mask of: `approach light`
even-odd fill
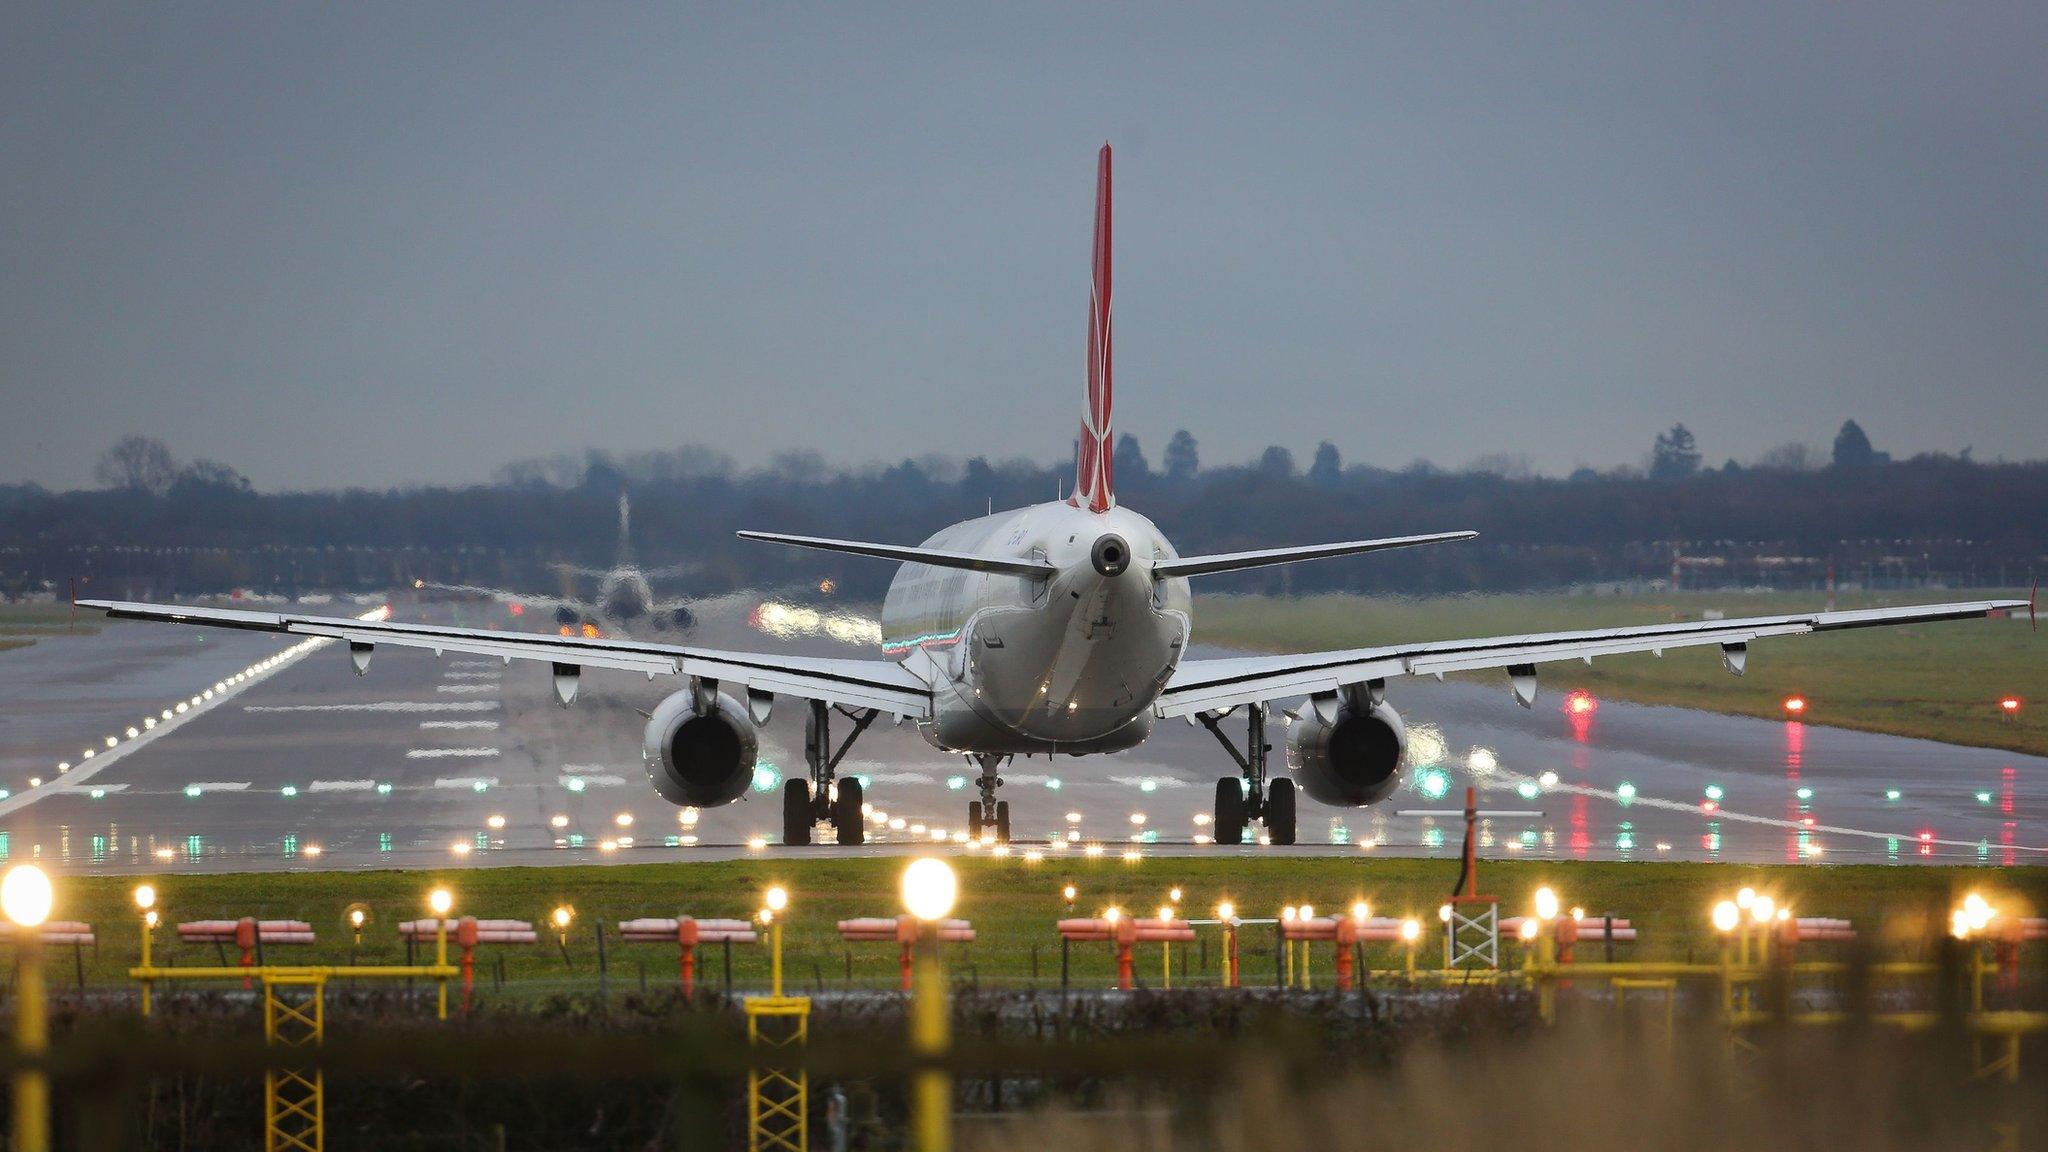
[[[1802,715],[1807,709],[1807,701],[1803,696],[1797,695],[1787,696],[1783,702],[1783,707],[1786,713],[1795,717]]]
[[[1524,918],[1521,922],[1519,928],[1520,938],[1524,941],[1533,941],[1539,933],[1541,921],[1535,918]]]
[[[18,927],[33,929],[44,923],[52,908],[54,897],[49,878],[35,865],[20,865],[8,871],[0,883],[0,911]]]
[[[1171,923],[1174,919],[1174,909],[1169,905],[1161,905],[1157,910],[1157,914],[1158,922],[1163,925]]]
[[[1077,898],[1077,889],[1075,885],[1071,884],[1065,884],[1062,889],[1062,897],[1064,902],[1071,906]]]
[[[2015,696],[2006,696],[1999,701],[1999,707],[2008,716],[2016,715],[2022,707],[2022,700]]]
[[[1557,786],[1560,778],[1555,771],[1546,770],[1538,776],[1538,782],[1544,788],[1553,788]]]
[[[1361,924],[1370,917],[1370,907],[1367,901],[1359,900],[1354,902],[1351,908],[1351,913],[1354,921]]]
[[[157,894],[153,886],[148,884],[140,884],[133,890],[133,897],[137,908],[146,911],[154,907],[156,902]]]
[[[1538,920],[1548,921],[1556,918],[1559,910],[1559,901],[1555,891],[1546,885],[1536,890],[1533,898]]]
[[[360,908],[354,908],[349,911],[348,918],[352,928],[359,930],[365,922],[366,914],[364,910]]]
[[[1739,890],[1734,899],[1735,905],[1740,909],[1748,909],[1756,899],[1756,894],[1753,888],[1745,886]]]
[[[1102,912],[1101,917],[1105,922],[1113,926],[1121,919],[1121,911],[1117,906],[1111,905]]]
[[[452,892],[445,888],[436,888],[430,893],[428,901],[430,909],[438,916],[445,917],[452,908],[453,900]]]
[[[1440,921],[1447,924],[1451,921],[1453,913],[1452,905],[1447,902],[1439,906],[1438,913],[1438,917]]]
[[[1421,932],[1421,924],[1416,920],[1410,917],[1402,922],[1400,932],[1402,939],[1411,945],[1419,939]]]
[[[1773,917],[1775,910],[1774,902],[1769,896],[1758,895],[1752,903],[1749,910],[1753,920],[1759,925],[1769,923]]]
[[[952,869],[943,859],[925,857],[914,861],[906,868],[901,881],[901,894],[906,911],[921,921],[931,923],[943,919],[952,909],[959,893],[957,879]]]
[[[786,889],[779,885],[768,888],[764,895],[764,901],[768,909],[778,914],[788,907],[789,895]]]
[[[1298,915],[1302,921],[1308,921],[1314,919],[1314,909],[1312,905],[1305,904],[1300,907]]]
[[[1735,901],[1723,900],[1714,906],[1711,913],[1711,921],[1716,932],[1727,933],[1732,931],[1738,926],[1740,919],[1740,910]]]
[[[1169,890],[1168,897],[1169,901],[1176,905],[1183,899],[1183,892],[1180,887],[1176,886]]]
[[[1218,920],[1228,923],[1235,919],[1235,908],[1232,902],[1225,900],[1216,906],[1216,916]]]

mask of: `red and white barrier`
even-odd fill
[[[1055,926],[1064,940],[1076,942],[1111,941],[1117,946],[1118,989],[1129,991],[1134,985],[1132,947],[1139,942],[1192,942],[1195,938],[1194,928],[1187,920],[1177,919],[1120,918],[1114,921],[1103,918],[1060,919]]]
[[[699,919],[684,917],[680,918],[639,918],[618,924],[621,939],[631,943],[675,943],[679,949],[679,985],[685,997],[694,997],[696,947],[705,943],[755,943],[760,938],[749,921],[734,919]]]
[[[530,944],[538,942],[538,936],[532,922],[521,920],[464,918],[439,921],[430,918],[401,922],[398,927],[401,938],[418,942],[431,941],[437,938],[437,928],[444,928],[451,939],[457,937],[465,923],[475,924],[475,943],[514,944]]]
[[[900,915],[894,918],[857,918],[838,921],[836,927],[843,941],[847,943],[897,943],[899,948],[900,988],[906,992],[911,991],[913,975],[913,947],[925,930],[922,922],[908,915]],[[975,934],[969,921],[962,919],[942,919],[933,928],[936,939],[942,942],[973,942]]]
[[[76,921],[47,921],[40,926],[39,935],[42,944],[49,945],[96,946],[96,937],[92,924]],[[0,940],[12,940],[20,930],[12,922],[0,920]]]
[[[756,943],[759,937],[750,921],[734,919],[660,918],[639,918],[618,923],[621,938],[629,942],[675,942],[682,923],[695,924],[698,943]]]
[[[1598,943],[1629,943],[1637,940],[1637,931],[1628,918],[1587,916],[1577,920],[1561,919],[1551,922],[1561,943],[1565,930],[1564,925],[1571,925],[1570,931],[1575,942]],[[1519,938],[1524,921],[1533,918],[1525,917],[1510,917],[1502,920],[1499,926],[1502,935]]]

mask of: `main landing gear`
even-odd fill
[[[783,842],[788,845],[810,845],[816,823],[830,822],[839,845],[856,846],[865,843],[864,789],[856,777],[835,781],[836,768],[860,734],[880,716],[877,709],[847,710],[811,700],[806,725],[805,758],[809,779],[789,779],[783,786]],[[830,713],[836,709],[855,725],[835,752],[830,745]]]
[[[981,840],[985,833],[992,833],[994,843],[1008,845],[1011,841],[1011,831],[1009,803],[996,799],[996,791],[1002,784],[999,772],[1008,755],[979,752],[971,757],[979,767],[978,783],[980,799],[968,802],[968,835],[971,840]]]
[[[1296,798],[1294,781],[1285,777],[1267,780],[1267,758],[1271,748],[1265,733],[1267,710],[1263,702],[1246,705],[1249,719],[1246,752],[1241,754],[1232,739],[1221,730],[1222,713],[1198,712],[1195,716],[1219,741],[1241,768],[1241,778],[1227,777],[1217,780],[1214,809],[1214,839],[1218,845],[1242,845],[1247,824],[1253,819],[1262,820],[1267,837],[1273,845],[1290,845],[1296,843]]]

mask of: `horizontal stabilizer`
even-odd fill
[[[1233,571],[1319,559],[1446,542],[1468,540],[1478,535],[1472,531],[1451,532],[1307,546],[1177,558],[1155,564],[1154,573],[1157,578],[1182,577]]]
[[[741,530],[736,534],[742,538],[798,547],[863,555],[903,562],[1041,578],[1050,577],[1058,571],[1054,566],[1042,560],[1018,557],[986,556],[952,551]]]

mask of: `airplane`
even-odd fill
[[[687,632],[695,626],[695,615],[687,603],[680,600],[656,600],[649,581],[679,575],[692,569],[688,564],[643,570],[635,559],[631,540],[629,495],[622,489],[618,497],[618,541],[614,564],[610,569],[595,569],[565,564],[557,566],[568,589],[562,596],[534,595],[483,586],[414,580],[413,588],[482,596],[503,604],[540,605],[551,609],[554,621],[563,634],[626,636],[645,633]],[[577,577],[599,580],[596,598],[587,601],[574,594],[571,583]]]
[[[1390,701],[1390,685],[1406,678],[1500,668],[1520,705],[1534,706],[1540,663],[1713,646],[1730,672],[1742,675],[1752,642],[1781,636],[1982,617],[2031,607],[2031,601],[1994,600],[1654,624],[1273,655],[1190,658],[1191,580],[1217,573],[1470,539],[1477,533],[1459,531],[1182,557],[1152,521],[1116,500],[1112,469],[1111,148],[1105,143],[1098,158],[1085,401],[1071,496],[955,524],[912,546],[743,531],[745,539],[891,560],[900,564],[885,598],[880,659],[790,657],[623,639],[522,635],[434,625],[99,600],[80,602],[114,616],[345,640],[360,674],[378,645],[546,663],[560,704],[572,703],[585,668],[677,677],[683,684],[648,713],[642,755],[654,790],[674,804],[709,808],[739,800],[752,783],[760,729],[782,697],[804,703],[806,776],[784,782],[783,842],[808,845],[821,822],[846,846],[864,841],[863,783],[836,770],[856,739],[882,716],[911,721],[936,749],[969,757],[978,771],[967,824],[977,840],[1010,840],[1010,805],[997,797],[1003,767],[1014,755],[1078,756],[1126,750],[1145,742],[1157,722],[1177,717],[1208,728],[1224,746],[1237,770],[1215,781],[1214,841],[1240,845],[1254,821],[1273,845],[1296,842],[1298,789],[1321,804],[1357,808],[1384,801],[1401,785],[1407,765],[1407,726]],[[1285,776],[1271,770],[1268,723],[1286,705]],[[1242,708],[1242,750],[1222,722]],[[835,713],[852,726],[842,742],[831,737]]]

